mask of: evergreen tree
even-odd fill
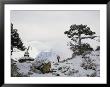
[[[85,49],[83,48],[85,47],[87,51],[88,46],[89,48],[90,46],[90,45],[86,43],[87,44],[82,44],[81,41],[83,39],[87,39],[88,38],[92,39],[98,36],[92,36],[96,33],[92,31],[91,31],[89,27],[86,26],[88,25],[81,25],[83,24],[79,25],[73,24],[75,25],[71,25],[69,30],[64,32],[64,34],[66,34],[68,38],[72,38],[70,39],[78,44],[73,46],[73,48],[77,48],[77,49],[79,53],[80,54],[84,53],[80,51],[82,51],[81,48]],[[69,45],[73,45],[72,43]]]
[[[13,24],[11,22],[11,54],[12,56],[13,48],[16,48],[23,51],[25,50],[25,46],[23,46],[23,43],[17,31],[17,29],[13,29]]]

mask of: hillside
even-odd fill
[[[34,77],[43,77],[50,76],[48,77],[55,76],[65,76],[80,77],[99,77],[100,75],[100,52],[98,51],[93,51],[90,53],[85,54],[87,55],[81,56],[76,56],[73,58],[68,58],[64,61],[56,62],[58,61],[52,62],[51,60],[51,70],[52,72],[47,73],[43,74],[40,70],[36,69],[33,72],[32,68],[34,64],[35,65],[38,66],[42,64],[42,63],[48,61],[46,62],[50,61],[42,58],[42,60],[37,59],[37,58],[33,61],[29,62],[19,63],[17,60],[16,64],[18,68],[20,73],[21,73],[25,76]]]

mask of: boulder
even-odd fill
[[[41,69],[40,67],[41,72],[45,74],[45,73],[49,73],[51,68],[51,62],[47,62],[49,63],[44,63],[41,67]]]

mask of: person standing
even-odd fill
[[[60,60],[60,56],[57,56],[58,63]]]

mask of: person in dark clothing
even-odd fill
[[[58,63],[60,60],[60,56],[57,56]]]

